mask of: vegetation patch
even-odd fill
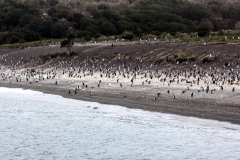
[[[178,56],[179,55],[174,55],[174,58],[177,58]]]
[[[154,65],[157,65],[163,63],[165,61],[162,59],[160,59],[156,61]]]
[[[166,62],[174,64],[176,61],[173,59],[168,59],[168,61]]]
[[[202,59],[202,63],[204,64],[209,63],[213,60],[207,57],[206,57]]]
[[[51,53],[44,55],[39,55],[39,57],[42,61],[46,62],[45,61],[51,60],[50,59],[58,57],[59,53],[54,53],[50,54]]]
[[[177,58],[176,61],[180,63],[182,63],[188,61],[188,58]]]
[[[222,36],[222,41],[236,40],[238,34],[232,35],[220,30],[233,29],[240,29],[239,16],[239,11],[240,7],[238,5],[226,6],[223,2],[213,3],[207,7],[186,1],[180,0],[166,0],[162,1],[150,0],[129,0],[118,3],[114,0],[107,1],[105,0],[87,1],[71,0],[72,1],[60,0],[2,0],[0,7],[1,14],[0,21],[0,44],[9,44],[22,43],[50,39],[62,39],[68,37],[68,39],[79,38],[84,39],[87,41],[104,36],[107,37],[120,37],[125,40],[131,40],[138,39],[146,34],[155,35],[148,38],[152,40],[156,38],[171,42],[181,41],[183,42],[200,41],[201,37],[207,40],[214,40],[213,35],[209,37],[211,30],[220,31],[218,35]],[[187,34],[197,32],[197,34]]]
[[[69,55],[69,57],[77,56],[79,54],[75,52],[70,52]]]
[[[64,52],[63,53],[59,53],[59,57],[67,57],[68,55],[68,53]]]
[[[225,66],[229,66],[231,64],[227,62],[226,61]]]
[[[43,54],[39,55],[39,57],[40,59],[45,62],[51,59],[53,59],[63,57],[72,57],[78,55],[76,52],[72,52],[68,53],[64,52],[62,53],[49,53],[45,55],[41,55]]]
[[[196,59],[196,57],[193,57],[189,58],[189,61],[195,61]]]

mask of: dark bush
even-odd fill
[[[182,63],[188,61],[188,58],[177,58],[176,61],[179,61],[177,62]]]
[[[194,57],[189,58],[190,61],[195,61],[197,59]]]
[[[65,41],[64,39],[61,43],[61,47],[64,47],[70,44],[71,40],[67,39]]]
[[[164,60],[162,59],[160,59],[156,61],[154,65],[160,64],[164,62]]]
[[[68,53],[67,53],[63,52],[65,53],[61,53],[60,52],[59,57],[67,57],[68,55]]]
[[[71,33],[67,35],[67,39],[69,39],[71,40],[77,37],[72,33]]]
[[[174,59],[168,59],[167,63],[168,62],[169,63],[173,63],[171,64],[175,63],[175,60]]]
[[[44,61],[47,61],[51,59],[58,58],[60,54],[61,53],[49,53],[45,55],[39,55],[39,57],[42,61],[46,62]]]
[[[123,39],[132,40],[134,37],[134,35],[130,33],[128,34],[126,34],[122,36]]]
[[[228,66],[230,64],[227,62],[226,61],[225,66]]]
[[[210,58],[206,57],[202,59],[202,62],[203,64],[208,63],[212,61]]]
[[[45,62],[50,59],[49,55],[39,55],[39,58],[43,61]]]
[[[76,52],[73,52],[69,53],[69,55],[70,57],[78,55]]]
[[[82,31],[77,33],[77,38],[82,38],[88,36],[92,37],[93,36],[91,32],[86,31]]]
[[[52,58],[57,58],[59,55],[59,53],[55,53],[48,55]]]

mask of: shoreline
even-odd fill
[[[72,49],[79,54],[74,57],[63,57],[51,58],[46,61],[41,61],[38,55],[46,55],[49,53],[65,53],[67,49],[56,47],[39,47],[22,50],[0,50],[0,87],[29,89],[49,94],[60,95],[64,97],[73,99],[117,105],[150,111],[180,115],[229,122],[235,124],[240,124],[240,90],[238,68],[238,63],[240,46],[230,45],[209,45],[203,46],[199,44],[184,44],[163,43],[150,45],[142,44],[113,45],[109,45],[76,46]],[[198,58],[194,61],[190,61],[180,64],[177,63],[173,64],[170,58],[178,58],[184,55],[189,57],[195,54]],[[203,64],[201,60],[205,57],[211,58],[211,62]],[[229,49],[233,50],[231,56],[229,56]],[[205,49],[206,53],[202,53],[201,49]],[[221,60],[226,58],[228,63]],[[198,55],[194,51],[199,51]]]
[[[222,122],[228,122],[240,125],[240,109],[238,103],[232,103],[228,102],[222,103],[215,100],[209,99],[192,99],[174,98],[162,97],[155,100],[148,96],[132,92],[127,92],[127,94],[124,92],[118,91],[113,94],[106,90],[99,91],[95,91],[91,96],[88,91],[84,90],[77,91],[77,94],[73,93],[69,94],[67,89],[63,87],[55,86],[52,84],[42,84],[34,85],[26,84],[21,87],[19,84],[9,84],[0,82],[0,87],[13,88],[21,88],[25,90],[30,89],[28,90],[39,91],[48,94],[59,95],[65,98],[94,102],[105,104],[117,105],[129,108],[136,109],[141,109],[147,111],[157,112],[169,114],[182,115],[180,116],[194,117],[204,119],[216,120]],[[127,95],[127,97],[123,96]]]

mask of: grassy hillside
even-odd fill
[[[240,5],[240,1],[236,0],[214,0],[215,2],[225,4],[223,5],[232,6],[239,6]],[[188,0],[188,2],[194,3],[198,3],[203,5],[207,5],[209,3],[213,2],[213,0],[203,0],[205,1],[201,0]]]

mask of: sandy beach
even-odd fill
[[[26,49],[0,49],[0,75],[0,87],[19,88],[35,90],[45,93],[60,95],[64,97],[82,100],[98,102],[106,104],[113,104],[133,108],[157,112],[168,113],[223,121],[240,124],[240,87],[238,83],[238,53],[240,50],[238,45],[230,46],[228,50],[226,46],[216,45],[210,45],[205,48],[200,44],[185,45],[177,44],[126,44],[128,45],[116,44],[113,46],[105,44],[97,45],[81,45],[73,47],[73,51],[79,54],[72,57],[64,57],[50,58],[44,61],[38,56],[66,52],[66,48],[61,48],[58,46],[34,47]],[[173,62],[169,62],[172,57],[176,57],[197,57],[195,62],[188,61],[180,64],[177,60]],[[203,57],[210,57],[212,62],[207,64],[202,63]],[[231,56],[226,57],[227,62],[221,60],[232,50]],[[165,60],[160,64],[156,64],[157,60]],[[198,47],[203,49],[198,51]]]

